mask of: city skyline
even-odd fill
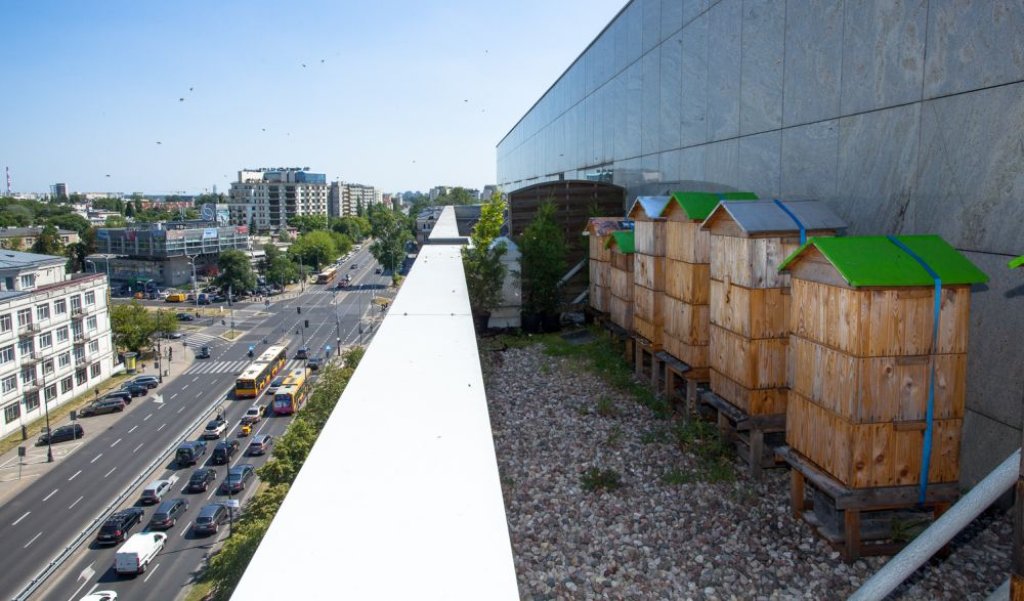
[[[325,2],[290,4],[287,13],[269,2],[159,5],[117,2],[92,5],[58,2],[11,6],[5,12],[9,42],[0,51],[8,93],[0,102],[5,123],[0,168],[9,168],[13,193],[47,193],[53,183],[67,182],[69,192],[142,192],[150,194],[225,192],[240,170],[257,165],[303,165],[334,180],[363,183],[388,192],[425,191],[438,184],[479,188],[495,182],[495,145],[625,4],[622,0],[576,1],[547,4],[532,0],[511,6],[453,2],[433,7],[398,1],[338,6]]]

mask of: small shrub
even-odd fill
[[[693,474],[679,469],[672,469],[661,476],[662,483],[669,485],[679,485],[692,483],[695,479]]]
[[[606,445],[610,447],[620,447],[623,433],[620,427],[616,426],[610,431],[606,443]]]
[[[613,469],[601,469],[596,467],[592,467],[585,471],[581,477],[581,485],[583,489],[589,492],[595,492],[599,490],[614,490],[622,487],[621,475]]]
[[[597,414],[603,417],[613,417],[618,414],[618,410],[613,400],[607,397],[602,397],[598,400],[597,407]]]

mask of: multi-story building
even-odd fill
[[[0,410],[0,437],[16,430],[89,390],[110,377],[114,355],[107,304],[109,286],[103,274],[65,274],[66,258],[6,250],[0,252]]]
[[[36,227],[8,227],[0,229],[0,248],[8,248],[14,250],[21,250],[30,249],[35,243],[44,228],[40,226]],[[80,238],[78,232],[71,230],[58,229],[58,234],[62,244],[66,245],[79,242]]]
[[[178,286],[191,284],[194,264],[195,275],[211,275],[217,264],[219,254],[227,250],[239,250],[248,253],[252,250],[248,227],[243,225],[215,227],[209,221],[195,221],[142,224],[127,228],[98,228],[96,238],[97,254],[86,257],[95,272],[106,272],[111,280],[130,284],[151,280],[159,286]]]
[[[51,194],[54,198],[59,199],[67,199],[68,197],[67,187],[66,183],[57,183],[50,186],[51,190]]]
[[[359,184],[342,182],[332,182],[330,186],[328,209],[328,216],[332,218],[357,214],[360,206],[364,209],[375,203],[382,202],[382,192],[373,187]]]
[[[286,226],[289,218],[304,215],[327,215],[328,187],[325,174],[308,172],[308,168],[260,168],[239,171],[238,181],[232,183],[229,193],[229,201],[232,223],[240,225],[253,225],[258,232],[276,231]]]

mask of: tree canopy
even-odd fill
[[[113,341],[118,348],[128,351],[139,352],[152,346],[151,341],[153,335],[157,333],[172,333],[178,330],[178,323],[173,312],[164,310],[154,313],[149,311],[137,301],[134,300],[127,304],[115,304],[110,307],[110,318]]]
[[[504,244],[496,244],[492,249],[492,242],[500,235],[503,224],[506,205],[500,194],[495,194],[481,209],[481,216],[471,232],[472,245],[462,248],[463,262],[471,308],[474,314],[488,313],[500,303],[506,269],[501,260],[508,250]]]
[[[289,248],[288,253],[295,260],[301,260],[302,265],[310,267],[315,271],[319,271],[321,267],[336,260],[339,254],[336,244],[331,232],[325,231],[312,231],[297,238]]]
[[[550,202],[544,202],[539,206],[537,214],[525,230],[520,243],[522,258],[521,264],[524,308],[527,312],[546,314],[552,314],[557,311],[559,304],[559,294],[558,283],[566,270],[566,244],[563,232],[555,220],[555,205]]]
[[[240,250],[232,249],[221,253],[218,258],[219,275],[215,279],[215,285],[225,291],[230,290],[237,292],[254,290],[257,284],[255,274],[253,273],[249,256]]]
[[[397,277],[396,272],[405,259],[405,246],[412,238],[407,222],[407,216],[382,205],[375,205],[370,215],[370,220],[374,241],[370,248],[370,252],[383,267],[392,272],[393,277]]]
[[[299,215],[288,219],[288,224],[293,227],[297,228],[301,234],[307,233],[320,230],[327,230],[328,225],[327,215]]]
[[[297,281],[299,277],[299,272],[298,267],[287,255],[272,244],[266,244],[263,248],[266,255],[264,262],[264,271],[266,279],[269,283],[275,284],[283,287],[285,284]]]

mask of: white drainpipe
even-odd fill
[[[1015,484],[1019,476],[1021,452],[1019,448],[937,520],[887,563],[850,597],[848,601],[881,601],[986,509]]]

